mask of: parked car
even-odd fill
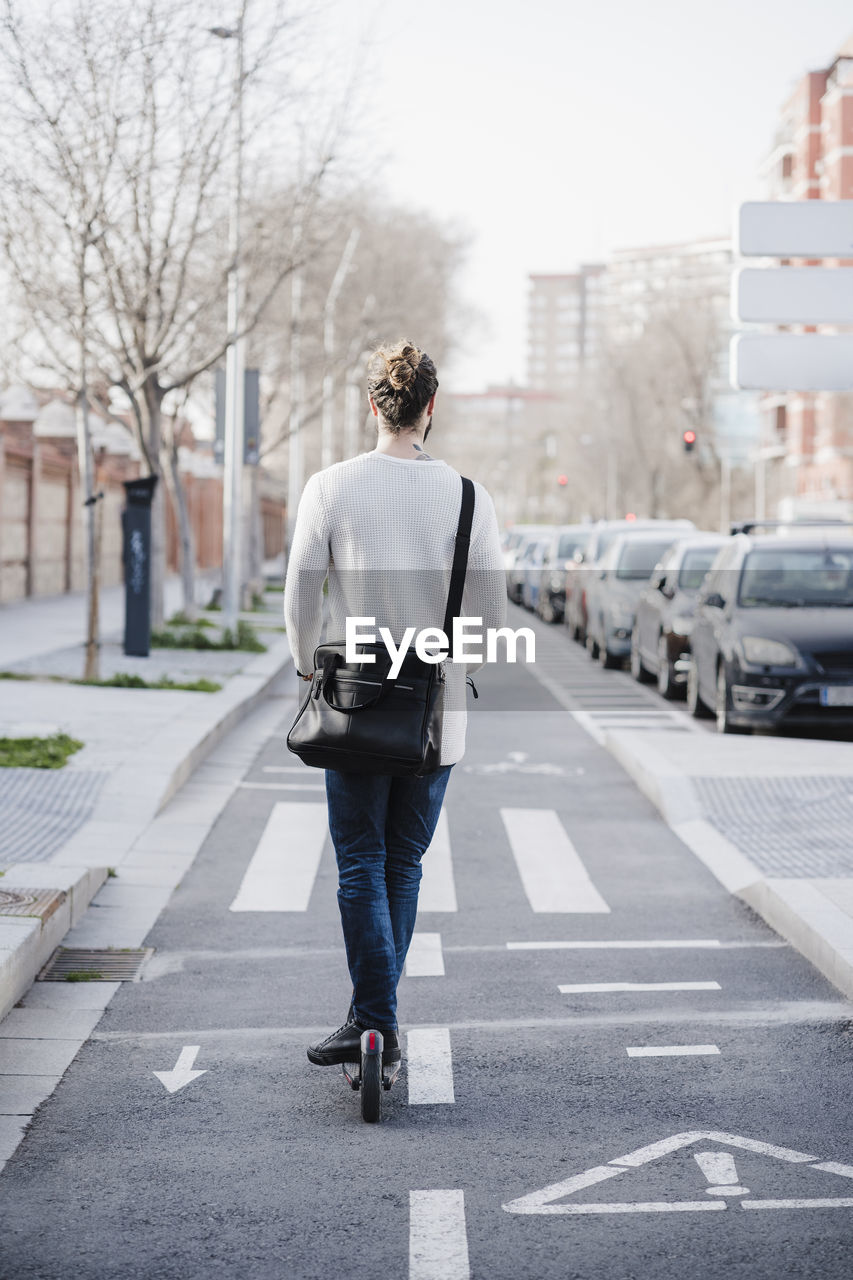
[[[520,603],[530,610],[536,610],[544,568],[544,562],[549,540],[543,537],[529,543],[523,561],[519,563],[519,571],[522,575]]]
[[[502,532],[501,542],[504,558],[504,566],[507,571],[511,570],[523,543],[531,536],[543,531],[544,527],[540,525],[521,524],[512,526]]]
[[[543,620],[550,623],[562,620],[565,604],[566,575],[575,554],[586,543],[590,525],[557,526],[546,546],[542,569],[542,579],[535,610]]]
[[[607,668],[621,665],[629,654],[637,603],[656,565],[678,536],[676,530],[649,529],[618,536],[591,575],[587,587],[587,650]]]
[[[724,534],[696,533],[677,542],[669,549],[654,570],[648,585],[639,599],[631,644],[630,673],[640,682],[656,678],[658,690],[665,698],[671,699],[684,694],[690,661],[690,636],[693,624],[693,612],[697,594],[718,550],[730,539]]]
[[[756,726],[804,725],[853,727],[853,538],[846,532],[822,529],[817,537],[800,526],[788,526],[783,537],[738,533],[718,553],[696,600],[687,689],[688,710],[696,717],[714,713],[719,732],[740,732]]]
[[[506,569],[507,585],[507,594],[514,603],[520,604],[524,577],[533,546],[544,538],[550,530],[548,526],[539,526],[522,534],[516,547],[511,553],[512,557],[512,564]]]
[[[572,564],[566,572],[564,620],[573,639],[584,645],[587,635],[587,586],[591,572],[618,536],[624,533],[640,532],[649,529],[674,529],[685,535],[696,527],[690,520],[683,519],[670,521],[644,519],[632,521],[622,520],[601,521],[591,527],[584,543],[574,555]]]

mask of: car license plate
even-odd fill
[[[823,686],[820,691],[820,702],[822,706],[848,706],[853,707],[853,684],[843,686]]]

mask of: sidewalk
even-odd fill
[[[0,868],[7,868],[0,884],[0,1017],[18,999],[68,928],[76,922],[107,875],[107,868],[118,865],[210,750],[261,701],[290,662],[289,644],[280,629],[280,597],[273,597],[267,614],[252,615],[267,652],[154,650],[148,659],[126,658],[120,644],[122,592],[104,592],[101,658],[102,677],[121,671],[142,674],[147,680],[206,678],[223,685],[218,692],[87,687],[38,679],[0,681],[0,736],[46,735],[62,730],[85,743],[60,771],[25,768],[0,769],[0,807],[5,815],[0,834]],[[83,665],[81,596],[5,605],[0,612],[0,670],[78,677]],[[178,606],[178,583],[172,582],[167,593],[167,615]],[[230,792],[223,785],[222,804]]]
[[[730,892],[741,898],[814,964],[849,997],[853,994],[853,743],[757,736],[722,736],[709,732],[650,731],[615,729],[600,733],[603,743],[656,806],[671,827]]]

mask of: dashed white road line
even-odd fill
[[[274,805],[236,896],[230,907],[231,912],[260,912],[307,911],[328,831],[326,804],[279,802]]]
[[[455,1103],[450,1037],[449,1028],[417,1028],[407,1032],[408,1082],[408,1099],[409,1105]]]
[[[530,941],[506,942],[507,950],[636,949],[655,949],[678,948],[692,949],[719,948],[724,945],[718,939],[686,939],[684,940],[582,940],[560,941]]]
[[[684,991],[721,990],[720,984],[715,981],[686,982],[613,982],[574,984],[561,984],[558,989],[562,994],[658,991]]]
[[[427,911],[456,912],[458,908],[452,861],[449,829],[446,811],[442,808],[432,840],[423,856],[421,865],[423,873],[419,892],[418,913]]]
[[[720,1048],[713,1044],[707,1045],[652,1046],[626,1047],[627,1056],[637,1057],[720,1055]]]
[[[500,811],[526,895],[534,912],[593,913],[609,913],[610,909],[593,884],[576,850],[554,809],[505,808]]]
[[[464,1200],[464,1192],[460,1190],[411,1190],[410,1195],[410,1209],[409,1280],[470,1280],[470,1273]]]
[[[405,972],[407,977],[445,976],[445,968],[440,933],[414,931],[406,961]]]

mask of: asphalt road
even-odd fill
[[[124,984],[0,1178],[2,1280],[231,1280],[373,1280],[581,1280],[819,1277],[848,1280],[853,1236],[853,1140],[850,1123],[851,1009],[823,978],[719,885],[674,836],[617,765],[521,666],[482,673],[470,718],[468,754],[452,775],[445,805],[458,910],[422,912],[417,931],[439,935],[444,974],[404,977],[400,993],[401,1028],[413,1035],[404,1072],[384,1101],[382,1125],[366,1126],[338,1068],[311,1067],[304,1045],[342,1022],[350,996],[336,909],[334,859],[326,842],[305,910],[229,910],[273,811],[294,830],[318,812],[274,808],[323,804],[322,774],[272,772],[296,765],[279,734],[267,740],[237,791],[147,941],[156,951],[142,982]],[[197,1077],[171,1094],[156,1076],[193,1048]],[[698,989],[572,990],[570,985],[718,983]],[[567,910],[553,858],[575,875]],[[602,943],[558,948],[508,947],[507,943]],[[693,1050],[687,1055],[628,1053],[659,1048]]]

